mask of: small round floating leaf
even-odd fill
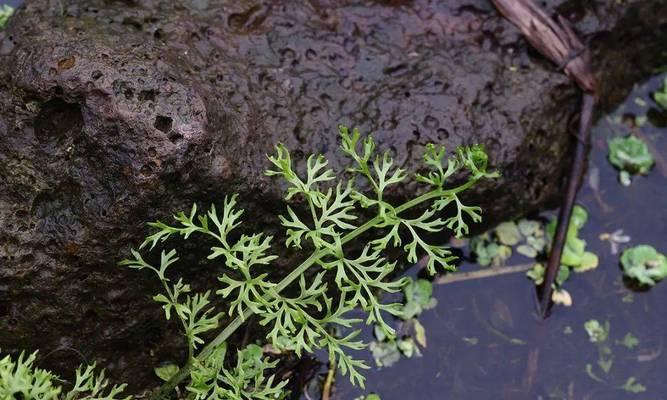
[[[503,244],[509,246],[513,246],[517,244],[521,239],[521,234],[518,227],[516,223],[512,222],[506,222],[499,224],[495,231],[499,241]]]
[[[625,275],[630,278],[636,280],[642,285],[652,286],[661,280],[667,278],[667,258],[650,245],[640,245],[635,247],[625,250],[621,256],[621,263]]]

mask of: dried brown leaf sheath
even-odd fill
[[[501,13],[509,20],[520,29],[530,43],[541,53],[563,69],[568,76],[575,80],[584,91],[591,92],[595,91],[596,82],[590,66],[590,55],[588,50],[580,41],[566,20],[559,16],[558,23],[551,18],[531,0],[492,0]]]

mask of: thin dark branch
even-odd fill
[[[566,240],[567,233],[574,204],[581,180],[586,168],[586,156],[589,145],[593,111],[595,102],[593,94],[588,93],[584,93],[580,118],[578,139],[576,144],[574,158],[571,165],[568,178],[567,191],[559,213],[556,231],[554,236],[546,269],[545,281],[542,287],[541,306],[542,317],[546,317],[550,302],[552,291],[552,287],[559,270],[562,253]]]
[[[570,77],[574,79],[583,92],[582,108],[573,161],[568,176],[567,192],[559,213],[557,226],[546,271],[545,281],[542,287],[541,308],[542,315],[546,317],[551,300],[552,286],[558,271],[570,218],[580,183],[586,168],[585,164],[595,103],[596,82],[590,62],[590,53],[577,36],[566,20],[560,16],[557,23],[531,0],[492,0],[502,14],[522,31],[526,38],[538,51],[557,65]]]

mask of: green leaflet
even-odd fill
[[[34,367],[37,352],[26,356],[23,351],[15,361],[8,355],[0,360],[0,398],[5,399],[13,399],[17,397],[21,397],[25,399],[39,399],[50,400],[59,398],[62,388],[54,382],[57,377],[48,371]]]
[[[414,178],[425,185],[420,194],[402,204],[394,204],[386,199],[386,191],[409,179],[408,172],[397,166],[389,152],[378,153],[372,137],[361,138],[359,131],[340,126],[341,150],[350,160],[346,179],[339,179],[322,154],[307,157],[305,174],[297,172],[289,150],[281,144],[276,145],[276,153],[268,157],[271,167],[265,174],[285,181],[286,212],[278,218],[286,231],[284,245],[310,253],[283,281],[272,281],[268,272],[277,256],[273,254],[274,239],[261,233],[240,232],[244,211],[238,207],[236,195],[225,197],[220,208],[213,206],[202,214],[194,205],[188,214],[181,212],[174,216],[176,223],[171,225],[159,221],[149,224],[155,230],[139,248],[150,251],[177,235],[187,240],[196,237],[211,240],[209,261],[221,264],[224,271],[218,279],[220,286],[214,291],[229,306],[224,312],[216,311],[210,298],[212,290],[196,294],[180,279],[172,284],[170,266],[179,260],[174,249],[162,251],[159,265],[148,263],[138,251],[132,251],[133,258],[122,262],[127,267],[152,271],[162,283],[163,291],[154,298],[163,305],[167,319],[175,315],[182,325],[188,343],[189,361],[164,387],[170,390],[180,380],[190,378],[188,389],[199,398],[277,398],[284,384],[264,375],[275,364],[262,357],[260,347],[242,349],[236,356],[237,369],[222,368],[231,362],[226,357],[226,339],[253,313],[268,331],[267,340],[274,348],[294,352],[299,356],[322,348],[352,383],[363,386],[365,363],[352,357],[348,351],[361,349],[367,346],[357,338],[360,324],[375,325],[388,338],[394,338],[395,332],[385,320],[389,314],[396,316],[405,311],[400,304],[382,303],[381,294],[401,291],[408,281],[404,279],[392,280],[398,262],[416,263],[421,257],[428,257],[426,268],[432,275],[439,270],[452,270],[454,258],[448,248],[428,241],[425,235],[449,229],[459,236],[467,234],[469,221],[481,221],[481,209],[462,203],[458,195],[480,180],[497,177],[497,173],[487,171],[488,157],[481,146],[461,147],[452,155],[447,155],[443,146],[427,145],[424,157],[425,169]],[[234,318],[212,342],[206,343],[201,335],[218,328],[223,313]],[[404,249],[405,260],[387,260],[385,250],[392,247]],[[348,244],[363,233],[369,242],[360,251],[351,250]],[[467,180],[459,186],[447,187],[450,176],[467,174]],[[413,354],[418,348],[402,342],[401,352]],[[365,311],[364,319],[348,316],[354,308]],[[365,192],[358,189],[362,180],[373,190]],[[454,212],[450,217],[440,215],[445,208]],[[421,213],[404,214],[418,205]],[[293,296],[280,294],[288,286]],[[375,216],[368,221],[360,221],[370,213]],[[416,300],[419,309],[428,307]],[[198,356],[194,353],[205,345]]]
[[[76,371],[75,380],[70,391],[63,393],[62,387],[56,383],[61,381],[57,376],[48,371],[34,366],[37,352],[27,355],[23,351],[15,360],[8,355],[0,359],[0,399],[49,400],[129,400],[132,396],[121,396],[127,385],[110,385],[103,369],[99,374],[95,374],[95,364],[87,366],[80,366]]]
[[[98,375],[94,375],[95,364],[84,367],[82,366],[76,370],[76,376],[74,386],[63,399],[68,400],[80,399],[111,400],[120,399],[129,400],[131,396],[123,397],[119,397],[127,385],[114,385],[109,388],[109,381],[105,377],[105,373],[103,369]]]
[[[519,243],[522,237],[519,229],[516,223],[512,222],[505,222],[498,225],[495,230],[497,237],[501,244],[509,246],[513,246]]]
[[[178,365],[172,364],[167,364],[160,367],[155,367],[154,371],[158,377],[162,380],[166,382],[178,373],[179,369]]]
[[[275,368],[278,361],[270,361],[262,355],[262,350],[259,346],[252,344],[237,352],[236,357],[236,365],[232,368],[224,368],[224,360],[226,352],[226,346],[222,345],[203,362],[196,361],[191,374],[192,379],[187,388],[195,400],[272,400],[284,398],[283,390],[288,381],[276,382],[275,375],[267,376],[266,371]]]

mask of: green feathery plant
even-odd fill
[[[372,137],[361,139],[359,132],[341,126],[342,152],[352,160],[346,178],[338,181],[323,155],[312,155],[307,159],[305,176],[296,172],[288,149],[279,144],[274,155],[268,157],[272,167],[265,174],[281,178],[288,184],[284,200],[291,204],[302,203],[307,207],[306,217],[289,205],[279,221],[286,229],[285,247],[313,250],[311,254],[279,282],[272,282],[266,272],[277,256],[272,254],[273,238],[262,233],[237,233],[243,212],[237,205],[237,195],[225,197],[220,211],[213,206],[205,212],[199,212],[195,204],[189,212],[175,215],[176,225],[169,225],[159,221],[149,224],[155,230],[139,248],[152,250],[176,234],[186,239],[197,235],[210,238],[213,242],[208,259],[221,261],[228,272],[219,277],[220,287],[215,293],[230,305],[226,312],[217,312],[211,302],[211,292],[195,293],[180,279],[173,284],[166,271],[178,258],[175,250],[162,251],[158,266],[147,262],[138,251],[132,251],[133,258],[121,262],[127,267],[154,271],[165,290],[153,298],[163,305],[166,318],[177,317],[187,338],[188,360],[152,397],[165,398],[180,382],[189,379],[186,389],[194,399],[279,399],[286,383],[266,374],[276,365],[262,355],[261,347],[252,345],[237,352],[235,360],[226,360],[226,341],[252,314],[257,315],[268,333],[266,337],[274,348],[292,351],[299,355],[323,348],[352,383],[363,386],[364,380],[361,370],[369,368],[364,362],[353,358],[348,351],[362,349],[367,345],[357,339],[359,323],[374,324],[389,338],[396,333],[384,319],[386,315],[398,315],[401,305],[381,303],[380,294],[400,291],[406,279],[390,280],[398,262],[385,259],[384,251],[390,247],[404,249],[408,262],[415,263],[421,255],[428,256],[427,269],[432,275],[439,269],[452,270],[454,257],[447,247],[429,243],[423,235],[449,229],[459,236],[468,234],[467,218],[479,223],[481,208],[464,205],[458,195],[482,179],[497,177],[497,172],[487,172],[488,157],[481,146],[459,147],[454,155],[447,157],[443,146],[428,145],[424,157],[428,173],[415,175],[416,181],[425,185],[424,193],[400,205],[393,205],[385,196],[389,188],[407,180],[407,172],[396,166],[389,152],[378,155]],[[206,344],[201,335],[217,328],[225,316],[233,318],[215,338]],[[363,234],[371,238],[361,250],[356,252],[347,245]],[[467,180],[459,186],[446,188],[453,175],[467,172]],[[363,223],[359,222],[361,210],[372,210],[375,216]],[[365,321],[349,316],[356,307],[366,312]],[[443,219],[436,216],[448,206],[454,210],[453,216]],[[357,188],[362,180],[373,190],[365,194]],[[418,206],[423,210],[417,217],[404,215]],[[288,286],[293,297],[282,294]]]
[[[34,364],[37,356],[37,352],[27,355],[23,351],[15,361],[8,354],[0,360],[0,399],[5,400],[13,399],[36,400],[131,400],[131,396],[124,397],[120,395],[124,390],[126,385],[116,385],[109,387],[109,381],[105,377],[104,369],[95,376],[95,364],[87,366],[81,366],[76,371],[76,376],[74,384],[68,392],[63,392],[63,387],[56,382],[61,380],[49,371],[35,367]]]

